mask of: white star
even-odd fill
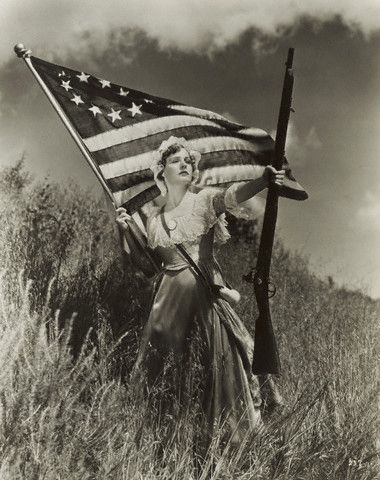
[[[66,74],[64,70],[61,71],[63,72],[58,73],[58,77],[65,76],[66,76]]]
[[[78,106],[79,104],[84,103],[83,100],[82,100],[80,95],[73,94],[73,98],[70,100],[73,102]]]
[[[87,74],[86,74],[83,72],[82,71],[80,75],[75,75],[79,78],[80,82],[83,82],[88,83],[88,78],[91,76]]]
[[[106,115],[111,117],[113,124],[115,121],[116,120],[121,120],[120,114],[121,110],[116,111],[115,112],[113,108],[111,108],[111,113],[110,113]]]
[[[102,84],[102,88],[108,87],[112,86],[110,84],[110,81],[102,79],[101,79],[98,81]]]
[[[129,93],[129,91],[124,91],[123,88],[120,88],[120,90],[119,95],[123,96],[127,96]]]
[[[152,100],[148,99],[144,99],[144,102],[147,103],[154,103]]]
[[[97,114],[102,114],[102,113],[99,107],[95,105],[92,106],[92,107],[87,110],[90,110],[93,114],[95,118]]]
[[[70,85],[70,80],[66,81],[61,80],[63,81],[62,82],[61,86],[67,91],[70,89],[72,89],[72,87]]]
[[[132,107],[126,110],[130,111],[133,117],[137,114],[142,114],[142,111],[141,113],[140,108],[143,106],[141,105],[137,106],[133,101],[132,103]]]

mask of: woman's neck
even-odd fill
[[[165,211],[169,211],[177,207],[181,202],[186,194],[188,188],[187,185],[169,185],[168,188],[167,198],[165,206]]]

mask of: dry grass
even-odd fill
[[[376,330],[380,305],[361,292],[335,288],[334,284],[319,280],[309,270],[305,260],[286,251],[279,242],[274,253],[273,275],[278,291],[271,305],[281,352],[283,374],[279,381],[287,405],[282,416],[268,420],[261,434],[247,439],[238,451],[220,450],[216,442],[202,472],[195,470],[192,451],[193,425],[190,418],[184,418],[168,433],[168,422],[151,422],[146,399],[139,397],[128,381],[128,373],[133,363],[149,297],[149,287],[130,266],[123,271],[113,224],[104,206],[76,187],[63,188],[45,182],[29,187],[21,165],[2,174],[0,250],[1,273],[0,310],[0,480],[181,479],[337,479],[367,480],[377,478],[377,450],[378,338]],[[248,327],[252,328],[257,309],[249,286],[240,281],[253,247],[242,239],[232,242],[218,254],[232,282],[244,295],[238,310]]]

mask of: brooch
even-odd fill
[[[177,223],[175,219],[172,219],[166,222],[167,224],[168,229],[171,231],[175,230],[177,226]]]

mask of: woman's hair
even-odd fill
[[[182,149],[186,150],[189,155],[194,170],[195,162],[196,164],[196,160],[194,157],[191,152],[189,152],[187,148],[179,143],[174,143],[170,145],[161,153],[161,162],[164,168],[166,167],[166,161],[169,156],[175,153],[176,153]]]
[[[154,161],[151,167],[150,167],[154,175],[154,179],[162,194],[165,195],[167,190],[163,176],[163,172],[166,166],[166,161],[168,157],[182,149],[185,149],[188,153],[191,160],[193,171],[193,175],[192,184],[199,178],[198,164],[202,154],[197,151],[189,149],[185,138],[179,138],[172,136],[167,140],[163,141],[161,145],[156,152]]]

